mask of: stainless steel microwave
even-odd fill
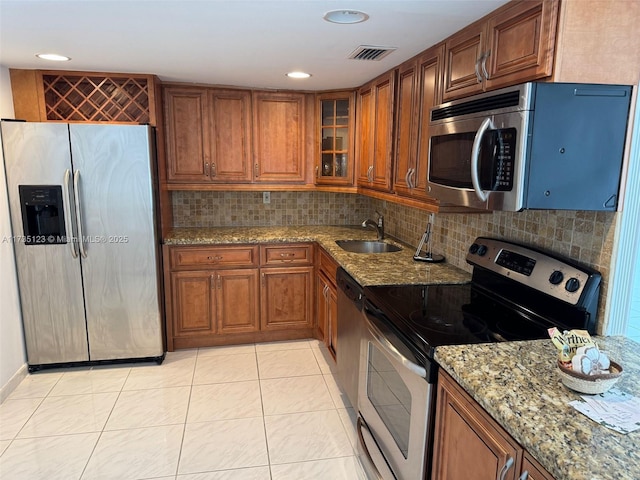
[[[446,103],[431,109],[430,126],[429,164],[427,183],[428,193],[442,203],[489,210],[516,211],[524,209],[615,210],[617,205],[631,95],[631,86],[534,82],[523,84]]]

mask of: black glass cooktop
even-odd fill
[[[547,328],[554,326],[553,322],[517,306],[507,304],[486,294],[482,289],[468,285],[435,285],[379,286],[365,287],[364,292],[368,307],[374,310],[414,344],[429,357],[433,356],[434,350],[437,346],[548,338]]]

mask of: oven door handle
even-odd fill
[[[471,177],[472,183],[475,193],[479,200],[485,202],[489,195],[481,189],[479,178],[479,163],[480,147],[482,138],[488,129],[496,129],[491,118],[487,117],[483,121],[475,136],[472,148],[471,157]]]
[[[427,373],[425,368],[419,365],[402,355],[397,349],[372,322],[368,317],[367,310],[369,309],[365,306],[365,318],[369,332],[391,357],[413,373],[423,378],[427,379]]]

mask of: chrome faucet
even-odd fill
[[[370,219],[365,220],[361,226],[365,228],[370,226],[376,229],[377,235],[378,240],[384,240],[384,218],[382,214],[377,211],[375,212],[378,217],[377,221]]]

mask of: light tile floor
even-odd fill
[[[314,340],[195,349],[168,353],[162,366],[143,364],[45,371],[29,375],[0,407],[0,479],[5,480],[108,480],[160,479],[165,480],[352,480],[365,478],[355,456],[355,412],[333,377],[335,364],[322,344]]]

